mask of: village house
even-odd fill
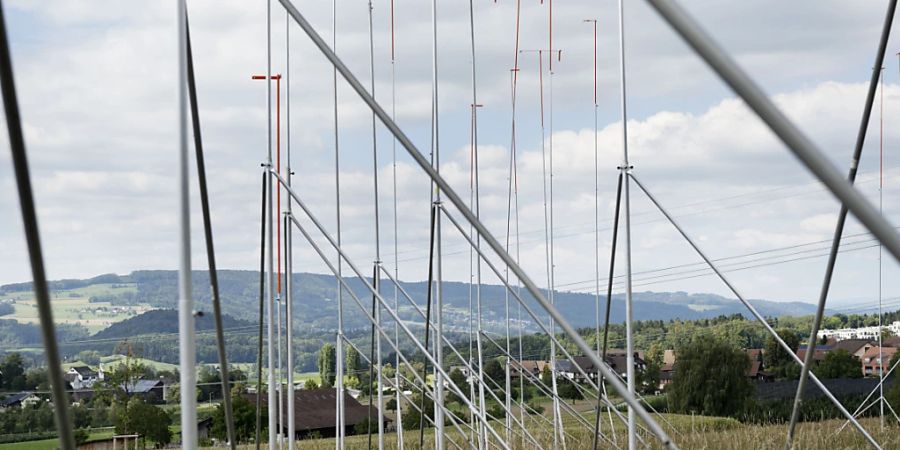
[[[8,395],[0,401],[0,409],[18,408],[22,408],[41,403],[42,399],[32,392],[20,392],[18,393]]]
[[[530,376],[526,375],[524,379],[532,379],[535,377],[540,377],[545,367],[549,365],[549,362],[540,360],[523,360],[518,365],[514,363],[511,372],[511,378],[518,379],[521,372],[526,372],[532,375]]]
[[[825,355],[833,349],[830,345],[816,345],[813,356],[813,365],[816,366],[822,362],[825,358]],[[801,345],[798,349],[796,353],[798,357],[801,361],[805,361],[807,350],[807,345]]]
[[[862,371],[864,376],[880,376],[881,372],[886,374],[890,369],[889,365],[892,358],[898,349],[894,347],[873,347],[864,353],[861,359],[862,363]]]
[[[105,375],[101,367],[96,371],[85,365],[71,367],[64,375],[64,379],[71,384],[74,389],[88,389],[92,387],[95,382],[105,380]]]
[[[295,439],[300,440],[312,434],[327,438],[336,436],[335,418],[336,412],[336,390],[332,388],[319,388],[294,391],[294,413]],[[344,397],[345,419],[345,431],[347,435],[353,434],[354,428],[357,424],[365,423],[369,414],[369,407],[362,404],[345,392]],[[373,427],[377,426],[378,410],[373,407],[371,416]],[[245,398],[255,405],[256,399],[256,394],[245,394]],[[285,409],[282,422],[286,432],[287,411]],[[265,396],[260,399],[264,409],[267,404],[267,399]],[[384,417],[385,425],[392,421],[388,418]]]
[[[852,355],[859,359],[862,359],[865,353],[872,348],[877,346],[877,342],[869,339],[847,339],[845,340],[837,341],[831,346],[833,350],[845,350]]]

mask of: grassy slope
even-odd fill
[[[152,309],[149,305],[143,305],[124,307],[128,312],[96,311],[100,309],[113,307],[109,302],[89,302],[90,297],[101,295],[115,295],[136,291],[136,285],[128,285],[115,287],[111,284],[96,284],[79,288],[53,291],[53,305],[54,319],[58,323],[80,324],[86,327],[90,333],[94,333],[110,325],[146,311]],[[21,323],[39,323],[34,298],[30,292],[16,292],[5,294],[0,294],[0,301],[13,301],[15,313],[0,317],[4,319],[13,319]]]

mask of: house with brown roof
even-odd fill
[[[523,360],[517,364],[514,363],[511,369],[511,378],[517,379],[521,371],[527,372],[528,373],[535,377],[540,377],[541,374],[545,367],[549,365],[549,361],[535,360]],[[526,375],[524,379],[532,379],[533,377]]]
[[[825,345],[817,345],[814,352],[813,357],[813,364],[814,366],[819,364],[825,359],[825,355],[832,350],[832,347]],[[807,351],[807,345],[802,345],[797,351],[796,353],[799,359],[803,361],[805,359]]]
[[[627,379],[627,352],[623,351],[613,351],[608,351],[604,362],[614,371],[619,374],[622,379]],[[634,368],[636,373],[642,373],[646,370],[647,365],[643,357],[643,352],[637,351],[633,353],[634,361]]]
[[[334,437],[336,433],[335,419],[336,415],[336,388],[320,388],[294,391],[294,413],[295,439],[302,439],[314,433],[322,437]],[[353,434],[354,428],[357,424],[365,423],[369,414],[369,406],[361,404],[345,391],[344,396],[345,420],[345,431],[347,435]],[[372,407],[372,413],[371,417],[374,429],[378,419],[378,408]],[[285,407],[281,422],[281,427],[286,433],[287,429],[287,411]],[[255,404],[257,394],[245,394],[245,398]],[[267,405],[267,396],[262,396],[261,401],[262,405]],[[391,419],[384,417],[385,424],[389,423]]]
[[[832,350],[838,350],[842,349],[847,351],[852,355],[862,360],[863,355],[870,349],[877,346],[877,342],[867,339],[847,339],[845,340],[837,341],[831,346]]]
[[[900,336],[890,336],[888,337],[884,337],[882,340],[882,346],[887,347],[900,347]]]
[[[871,348],[865,352],[862,358],[862,371],[864,376],[879,376],[882,372],[885,373],[890,369],[889,365],[892,358],[899,348],[894,347],[882,347],[880,348],[876,346]]]

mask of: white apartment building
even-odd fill
[[[834,329],[827,329],[819,330],[816,336],[820,338],[824,337],[828,338],[833,337],[838,340],[855,339],[868,339],[877,340],[880,333],[879,326],[871,326],[869,327]],[[890,330],[896,336],[900,336],[900,321],[895,321],[889,325],[883,326],[880,328]]]

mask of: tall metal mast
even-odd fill
[[[431,10],[432,16],[432,145],[434,169],[440,174],[439,104],[438,63],[437,0],[432,0]],[[436,364],[434,382],[435,422],[435,450],[444,450],[444,414],[441,406],[444,398],[443,387],[443,359],[442,344],[440,339],[435,339],[434,351]],[[435,212],[435,271],[436,275],[435,290],[436,309],[435,332],[438,337],[443,336],[442,265],[441,212],[439,208]],[[441,205],[441,190],[438,186],[434,193],[436,205]]]
[[[338,314],[338,330],[336,338],[336,422],[338,426],[336,444],[336,450],[344,450],[345,421],[344,388],[343,379],[344,374],[343,359],[344,332],[343,327],[343,289],[339,280],[336,287]],[[338,248],[342,245],[341,236],[340,168],[338,98],[337,69],[334,67],[333,74],[334,135],[335,188],[336,210],[336,235]],[[337,0],[332,0],[332,47],[336,49],[337,27]],[[338,277],[342,276],[342,259],[338,255],[337,264]]]
[[[292,303],[293,273],[293,260],[292,229],[288,221],[292,212],[292,202],[288,199],[286,207],[286,223],[284,227],[286,244],[285,265],[286,280],[285,285],[287,356],[287,426],[288,450],[295,450],[295,412],[293,342],[293,307]],[[286,11],[285,34],[286,74],[286,129],[287,171],[286,176],[288,188],[292,187],[292,178],[293,174],[291,152],[290,90],[290,18]]]
[[[397,168],[396,137],[392,141],[392,182],[393,222],[393,249],[394,277],[399,281],[399,250],[397,182]],[[394,18],[395,17],[394,0],[390,0],[391,48],[391,118],[396,121],[396,77],[395,68],[396,58]],[[395,373],[396,417],[402,418],[402,393],[400,387],[400,356],[398,351],[395,355]],[[404,445],[402,420],[396,420],[397,447],[403,449]],[[394,303],[395,311],[399,312],[399,288],[395,283],[394,290]],[[395,321],[394,328],[395,342],[399,343],[399,324]]]
[[[185,0],[179,0],[177,4],[178,34],[178,110],[179,132],[178,175],[179,191],[178,195],[179,207],[179,337],[179,360],[180,364],[182,447],[189,450],[197,449],[196,406],[196,386],[195,329],[194,325],[191,274],[190,202],[188,150],[187,59],[187,21]],[[68,428],[69,423],[58,425]]]
[[[268,434],[269,450],[275,450],[276,443],[277,417],[277,405],[275,372],[276,368],[275,341],[274,329],[275,323],[274,311],[275,305],[275,264],[274,260],[275,248],[274,228],[275,228],[273,187],[274,181],[271,171],[268,177],[267,218],[268,227],[267,232],[268,261],[267,288],[268,307],[267,312],[268,388]],[[272,77],[271,60],[271,0],[267,0],[266,29],[267,33],[266,74],[267,136],[267,163],[270,170],[273,166],[272,126],[272,102],[271,81]]]
[[[629,176],[624,176],[624,226],[625,230],[624,249],[625,253],[626,307],[626,373],[628,393],[633,396],[635,392],[634,354],[633,341],[633,309],[632,286],[630,194]],[[626,84],[625,37],[624,10],[623,0],[618,0],[619,24],[620,81],[620,103],[622,127],[623,162],[619,170],[626,174],[631,172],[628,151]],[[628,450],[636,449],[636,428],[634,407],[628,406]]]
[[[472,181],[474,200],[474,210],[476,217],[480,217],[479,173],[478,168],[479,161],[478,148],[478,128],[477,111],[479,107],[477,95],[477,73],[475,43],[474,12],[474,0],[469,0],[470,47],[471,51],[472,102],[471,107],[472,119]],[[486,415],[484,380],[484,367],[483,348],[481,336],[483,332],[481,282],[481,258],[476,259],[476,281],[477,329],[476,340],[478,364],[478,401],[479,411],[482,416]],[[487,447],[487,433],[483,424],[479,427],[480,433],[479,442],[481,446]],[[480,237],[476,241],[476,246],[480,248]],[[510,428],[507,427],[507,442],[509,439]],[[508,410],[507,417],[511,414]]]
[[[373,287],[380,293],[381,285],[380,269],[382,265],[380,239],[380,218],[378,172],[378,162],[376,117],[373,111],[371,120],[373,165],[374,211],[375,252]],[[375,357],[370,363],[370,367],[374,367],[377,374],[377,385],[378,449],[384,449],[383,389],[382,364],[382,346],[381,335],[373,332]],[[373,17],[373,5],[371,0],[368,0],[368,9],[369,43],[371,94],[375,99],[375,71]],[[373,311],[373,316],[377,325],[381,327],[381,308],[376,305]],[[367,423],[371,426],[371,414]]]

